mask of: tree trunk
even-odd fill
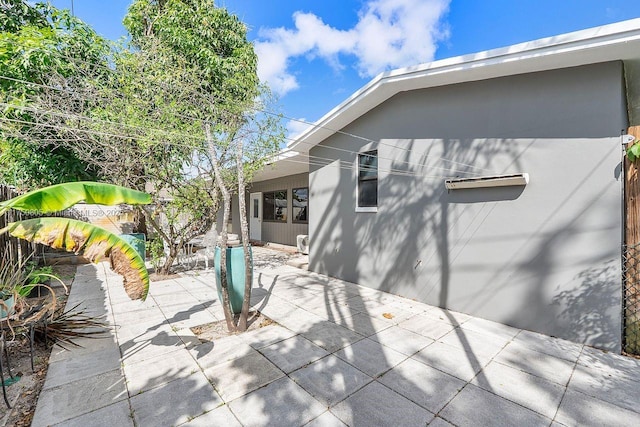
[[[243,250],[244,250],[245,278],[245,287],[242,308],[237,329],[242,332],[246,331],[248,326],[247,323],[250,303],[252,284],[252,259],[249,244],[249,234],[245,198],[245,188],[243,162],[243,143],[239,138],[237,146],[236,161],[238,181],[239,209]]]
[[[142,217],[146,218],[146,223],[151,225],[154,230],[158,233],[164,242],[164,246],[169,248],[169,253],[162,267],[157,273],[162,275],[166,275],[170,274],[173,263],[177,256],[177,252],[174,247],[174,244],[170,236],[165,233],[162,229],[160,225],[154,220],[152,213],[141,207],[137,207],[137,210],[143,214]]]
[[[166,275],[170,274],[173,263],[177,256],[177,252],[174,246],[172,245],[170,246],[169,247],[169,253],[165,259],[165,261],[163,265],[160,269],[158,273],[161,275]]]
[[[236,329],[230,303],[227,280],[226,261],[226,250],[228,238],[226,226],[228,221],[230,204],[230,194],[224,183],[223,178],[218,161],[217,155],[211,132],[210,126],[207,122],[205,129],[208,147],[214,172],[214,176],[223,198],[223,224],[221,232],[221,241],[220,248],[221,252],[220,261],[220,283],[221,289],[223,310],[228,330],[233,333]]]

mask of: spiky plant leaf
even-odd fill
[[[118,236],[100,227],[88,223],[66,218],[38,218],[10,223],[0,233],[7,232],[15,237],[42,244],[58,249],[63,249],[77,254],[81,254],[92,262],[98,262],[106,257],[110,257],[112,269],[117,273],[123,276],[123,284],[126,292],[131,299],[146,299],[149,287],[149,278],[144,261],[134,248]]]
[[[151,198],[149,194],[139,191],[111,184],[91,182],[71,182],[51,186],[29,192],[0,203],[0,214],[11,208],[23,211],[35,211],[41,213],[47,213],[61,211],[70,207],[83,200],[88,203],[106,205],[129,204],[134,205],[151,203]]]

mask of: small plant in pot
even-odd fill
[[[21,295],[21,292],[24,288],[24,284],[26,277],[24,270],[18,263],[12,262],[5,252],[4,256],[0,255],[0,319],[5,319],[20,313],[24,305],[24,296]]]

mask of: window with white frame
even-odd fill
[[[358,154],[358,180],[357,203],[357,208],[366,208],[360,210],[368,210],[375,211],[378,204],[378,159],[377,150]]]

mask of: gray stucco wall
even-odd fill
[[[337,161],[325,167],[310,166],[310,269],[364,285],[499,322],[612,350],[620,351],[621,297],[620,270],[621,223],[620,132],[627,127],[622,64],[616,62],[453,85],[398,94],[343,130],[376,141],[370,143],[338,133],[311,151],[311,155],[331,158],[352,164],[354,169],[339,168]],[[360,151],[379,149],[378,213],[356,213],[356,155],[326,147]],[[525,187],[446,191],[444,178],[519,172],[530,173],[530,183]],[[410,174],[397,174],[396,169]]]
[[[303,188],[309,186],[308,174],[299,174],[270,180],[253,183],[249,191],[251,193],[283,190],[287,191],[288,208],[287,222],[276,222],[262,221],[262,241],[295,246],[297,235],[308,234],[308,223],[299,223],[293,222],[292,205],[292,190],[295,188]],[[247,206],[249,206],[249,195],[247,195]]]

